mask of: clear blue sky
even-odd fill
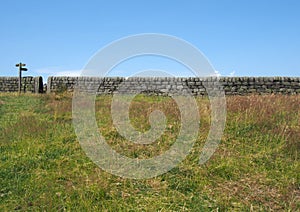
[[[205,54],[219,73],[225,76],[231,75],[240,76],[300,76],[300,0],[294,0],[209,0],[204,1],[154,0],[94,1],[32,0],[2,0],[0,10],[0,59],[0,75],[12,76],[17,74],[17,70],[14,65],[21,61],[27,64],[29,69],[28,75],[51,75],[76,73],[83,68],[93,54],[109,43],[117,39],[137,33],[160,33],[173,35],[181,38],[193,44]],[[147,68],[159,69],[160,61],[163,68],[168,68],[167,62],[151,58],[147,58],[145,64]]]

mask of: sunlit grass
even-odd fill
[[[227,97],[227,121],[221,144],[211,159],[204,165],[198,166],[199,154],[208,134],[210,123],[210,106],[207,98],[197,98],[201,120],[198,138],[195,145],[187,159],[167,173],[152,179],[144,180],[130,180],[114,176],[101,170],[85,155],[76,137],[72,124],[72,94],[36,95],[0,94],[0,211],[18,210],[73,211],[93,210],[104,211],[217,211],[234,210],[238,211],[277,210],[295,211],[300,209],[300,164],[299,160],[300,142],[300,96],[235,96]],[[149,158],[162,153],[168,149],[175,140],[180,128],[180,112],[174,101],[168,97],[149,97],[140,95],[135,98],[131,106],[130,115],[132,126],[143,132],[149,129],[149,114],[156,109],[163,111],[167,118],[167,127],[162,137],[152,144],[148,145],[133,144],[118,134],[111,117],[111,96],[99,96],[95,104],[98,127],[108,143],[118,152],[132,158]]]

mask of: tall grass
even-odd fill
[[[197,98],[201,120],[198,139],[190,154],[179,166],[160,176],[146,180],[130,180],[114,176],[100,169],[86,156],[77,140],[72,124],[72,95],[67,93],[56,95],[30,95],[0,94],[0,211],[25,210],[81,211],[86,210],[113,211],[225,211],[229,210],[244,211],[283,211],[293,211],[300,210],[300,164],[299,160],[300,142],[300,96],[267,95],[263,96],[227,96],[227,121],[221,144],[211,159],[203,166],[198,166],[198,157],[209,131],[210,123],[210,106],[207,98]],[[98,127],[108,143],[117,151],[129,157],[138,158],[149,158],[164,152],[172,145],[180,128],[180,112],[174,101],[168,97],[149,97],[140,95],[135,98],[131,106],[130,115],[132,125],[138,130],[145,131],[150,128],[148,116],[155,109],[163,110],[167,118],[167,127],[163,136],[151,145],[134,145],[119,135],[112,122],[110,111],[111,96],[99,96],[95,104]]]

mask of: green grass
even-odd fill
[[[24,210],[67,211],[223,211],[295,211],[300,210],[300,163],[299,159],[300,143],[300,96],[237,96],[227,97],[227,119],[225,131],[220,145],[211,159],[204,165],[198,166],[199,155],[209,130],[210,120],[210,110],[208,98],[197,98],[201,120],[201,126],[196,144],[187,158],[169,172],[155,178],[144,180],[134,180],[117,177],[100,169],[86,156],[77,139],[72,124],[72,98],[71,94],[49,95],[34,95],[0,94],[0,211]],[[137,145],[129,142],[118,134],[112,123],[110,112],[111,96],[100,96],[96,103],[96,115],[99,128],[107,141],[115,150],[129,157],[138,158],[149,158],[164,152],[173,144],[180,126],[180,113],[174,101],[167,97],[157,97],[137,96],[131,106],[130,115],[132,125],[140,131],[149,130],[148,116],[153,109],[163,110],[167,118],[167,128],[163,136],[151,145]]]

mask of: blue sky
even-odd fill
[[[45,77],[52,75],[68,75],[77,74],[97,51],[114,40],[130,35],[142,33],[160,33],[172,35],[183,39],[191,43],[203,52],[218,72],[223,76],[300,76],[300,1],[296,0],[246,0],[193,0],[182,1],[153,0],[149,1],[143,0],[78,1],[56,0],[47,1],[19,0],[2,0],[0,10],[0,59],[0,75],[9,76],[17,75],[17,69],[13,66],[20,61],[27,64],[29,71],[23,74],[32,75],[41,75]],[[177,74],[181,76],[181,67],[172,62],[153,57],[134,60],[129,63],[119,64],[116,74],[124,74],[125,69],[140,69],[142,64],[144,69],[168,69],[177,68]]]

